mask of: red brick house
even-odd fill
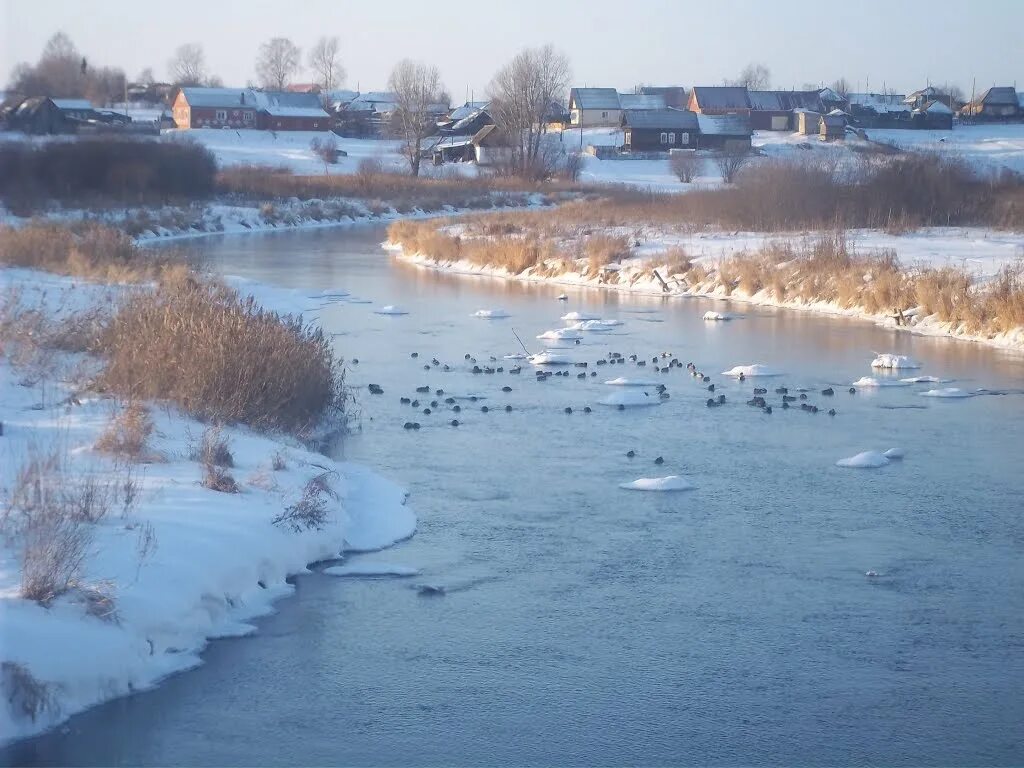
[[[177,128],[216,128],[237,129],[327,131],[331,126],[331,117],[323,110],[318,94],[304,93],[270,92],[242,89],[185,87],[180,89],[172,104],[172,112]]]

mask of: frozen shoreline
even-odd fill
[[[148,403],[155,427],[149,445],[154,460],[131,466],[140,491],[129,513],[116,506],[89,527],[91,539],[79,587],[44,606],[20,597],[21,548],[0,538],[0,688],[0,744],[39,734],[97,703],[155,686],[167,676],[202,664],[202,651],[211,639],[244,635],[256,630],[251,620],[272,612],[275,601],[294,592],[290,580],[316,562],[342,559],[344,552],[383,549],[415,533],[416,515],[405,505],[406,491],[365,466],[338,462],[308,450],[289,436],[257,433],[241,426],[223,429],[230,444],[240,493],[220,493],[201,486],[202,465],[188,456],[206,426],[171,408]],[[56,356],[62,370],[45,380],[30,384],[24,371],[0,360],[0,454],[0,487],[12,489],[22,463],[53,449],[64,455],[61,477],[73,484],[92,477],[115,485],[125,480],[125,463],[95,449],[95,443],[122,402],[89,394],[75,393],[65,375],[75,361]],[[0,268],[0,290],[21,289],[23,302],[53,315],[104,300],[121,289],[28,270]],[[328,521],[322,529],[296,532],[271,520],[300,498],[309,480],[326,473],[336,498],[329,501]],[[256,284],[250,286],[270,308],[297,311],[287,295]],[[101,594],[112,599],[113,612],[101,617],[90,611],[87,594]],[[25,674],[43,695],[31,714]],[[142,554],[144,536],[154,543]]]

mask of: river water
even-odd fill
[[[996,390],[1024,387],[1024,358],[965,343],[900,335],[864,322],[691,299],[669,301],[570,288],[568,302],[555,300],[563,288],[439,274],[396,262],[378,247],[383,229],[355,228],[206,240],[196,246],[218,270],[288,289],[292,298],[345,290],[345,301],[308,301],[351,365],[349,381],[358,388],[362,429],[346,440],[342,453],[406,484],[421,522],[416,537],[385,552],[351,555],[351,561],[415,565],[423,574],[414,579],[300,576],[297,591],[249,637],[212,642],[200,668],[73,718],[61,731],[0,751],[0,761],[53,765],[173,764],[544,765],[653,764],[1011,765],[1024,763],[1024,453],[1024,395],[1009,394],[940,401],[919,396],[926,384],[847,394],[848,383],[867,374],[874,350],[909,354],[924,362],[922,372],[956,380],[947,386]],[[564,353],[590,366],[538,383],[529,364],[515,377],[502,355],[518,351],[513,327],[530,347],[570,309],[625,321],[614,334],[592,334]],[[657,407],[619,410],[596,405],[613,376],[656,378],[672,396]],[[422,385],[482,398],[453,415],[444,404],[429,416],[399,403]],[[707,409],[708,391],[683,370],[656,373],[649,358],[666,351],[709,374],[727,406]],[[834,461],[862,450],[905,448],[906,459],[876,470],[840,469]],[[617,489],[618,482],[682,474],[698,487],[683,493],[638,493]],[[822,412],[782,411],[775,386],[805,387]],[[735,364],[775,365],[786,375],[735,383],[719,374]],[[639,355],[648,365],[594,366],[608,351]],[[768,387],[771,416],[745,404],[753,386]],[[465,353],[486,365],[494,355],[506,373],[471,374]],[[720,324],[700,320],[708,308],[741,312],[744,318]],[[481,321],[472,312],[500,306],[513,317]],[[444,596],[424,597],[414,587],[423,583],[445,587]],[[404,317],[373,314],[386,303],[403,307]],[[433,356],[453,369],[423,371]],[[370,382],[383,386],[383,396],[365,394]],[[836,384],[832,399],[818,391]]]

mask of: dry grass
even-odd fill
[[[243,423],[260,428],[301,431],[314,425],[325,415],[343,416],[347,397],[341,365],[329,340],[320,329],[307,324],[299,317],[271,312],[224,286],[187,277],[135,295],[110,319],[97,345],[107,364],[97,380],[101,387],[135,400],[154,399],[171,401],[196,418],[217,423]]]
[[[234,468],[234,459],[228,439],[224,436],[222,428],[218,426],[213,426],[205,429],[199,443],[190,447],[190,459],[211,466],[226,468]]]
[[[58,706],[55,693],[50,685],[35,678],[23,665],[10,661],[2,661],[0,665],[0,691],[14,713],[33,722],[46,711],[56,711]]]
[[[150,460],[152,455],[148,448],[147,442],[154,429],[153,421],[147,409],[138,402],[130,402],[121,412],[113,414],[107,427],[95,444],[97,450],[136,461]]]
[[[337,501],[339,497],[330,484],[330,480],[334,477],[334,473],[324,472],[310,479],[305,485],[299,499],[274,518],[273,524],[286,527],[295,532],[312,529],[321,530],[328,519],[328,506],[331,501]]]

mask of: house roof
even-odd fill
[[[489,137],[496,141],[500,141],[505,138],[505,134],[499,130],[497,125],[492,124],[483,127],[472,137],[471,142],[474,146],[481,146]]]
[[[181,91],[190,106],[194,107],[219,108],[235,108],[256,106],[252,89],[238,88],[215,88],[193,87],[182,87]]]
[[[825,87],[820,89],[816,92],[817,96],[821,101],[841,103],[848,100],[831,88]],[[805,94],[809,92],[801,92]]]
[[[578,109],[601,110],[616,110],[621,109],[619,94],[614,88],[573,88],[570,92],[570,106]]]
[[[751,108],[756,111],[789,111],[801,109],[819,112],[825,111],[819,91],[748,91]]]
[[[933,114],[948,114],[952,116],[953,112],[948,105],[941,101],[937,100],[931,100],[924,103],[922,107],[915,111],[922,112],[927,112]]]
[[[467,101],[466,103],[452,110],[449,115],[449,119],[456,122],[464,119],[474,114],[480,110],[486,109],[490,103],[489,101]]]
[[[381,113],[392,112],[396,110],[397,96],[391,92],[368,92],[359,94],[348,103],[348,109],[360,111],[371,111]]]
[[[998,105],[1019,105],[1018,95],[1013,87],[990,87],[977,98],[977,103],[981,104]]]
[[[905,97],[904,102],[910,104],[915,103],[920,98],[932,99],[934,97],[939,93],[935,87],[927,86],[928,87],[912,92]]]
[[[265,111],[271,116],[280,117],[307,117],[324,118],[328,117],[321,104],[319,95],[314,93],[278,92],[253,92],[254,101],[258,109]]]
[[[878,113],[897,112],[908,112],[909,108],[905,102],[905,95],[898,94],[855,93],[850,93],[849,98],[850,104],[863,108],[871,109]]]
[[[666,110],[624,110],[623,115],[623,124],[631,128],[662,130],[698,130],[698,122],[696,113],[686,110],[664,109]]]
[[[749,91],[748,96],[751,108],[758,111],[781,111],[787,109],[782,104],[780,97],[780,93],[776,91]]]
[[[698,113],[697,118],[700,133],[704,135],[715,135],[728,136],[749,137],[752,133],[749,116],[745,115],[710,115]]]
[[[750,109],[750,101],[748,91],[745,86],[694,86],[692,90],[693,95],[701,109]]]
[[[58,99],[50,99],[59,110],[93,110],[91,102],[85,99],[57,98]]]
[[[660,94],[619,94],[619,101],[621,109],[626,110],[663,110],[667,109],[666,101],[664,95]]]
[[[472,128],[473,124],[483,115],[489,122],[493,122],[485,106],[472,111],[464,117],[454,122],[447,130],[454,133],[464,131],[468,128]]]

